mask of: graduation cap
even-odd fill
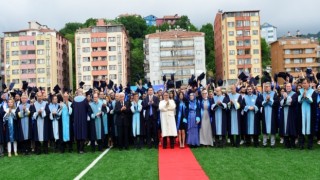
[[[131,93],[131,87],[129,82],[128,81],[127,86],[125,90],[126,93],[129,94]]]
[[[167,88],[169,89],[174,88],[174,81],[173,80],[169,80],[167,83]]]
[[[122,92],[123,88],[122,84],[120,84],[119,87],[119,91]]]
[[[278,74],[276,72],[274,75],[274,81],[277,82]]]
[[[32,90],[33,92],[37,93],[38,92],[38,88],[37,87],[33,87]]]
[[[3,89],[7,89],[7,87],[5,83],[2,84],[2,89],[5,90]]]
[[[256,81],[259,81],[260,80],[260,76],[258,74],[255,78]]]
[[[61,89],[58,84],[53,88],[53,91],[56,93],[54,94],[58,94]]]
[[[15,84],[13,81],[11,84],[10,82],[9,89],[10,90],[12,90]]]
[[[165,74],[163,77],[163,81],[166,82],[167,81],[166,76]]]
[[[316,75],[317,79],[320,80],[320,74],[319,71]]]
[[[79,86],[82,90],[83,88],[84,83],[85,84],[82,80],[79,84]]]
[[[174,74],[171,74],[171,80],[174,81]]]
[[[100,82],[100,87],[104,89],[106,86],[106,82],[102,80]]]
[[[197,78],[197,80],[198,80],[202,81],[205,77],[205,73],[204,72],[200,74]]]
[[[148,84],[148,88],[152,88],[153,87],[150,81],[149,83],[148,81],[147,86]]]
[[[64,90],[64,92],[70,93],[72,90],[67,87],[65,87]]]
[[[284,79],[285,81],[288,75],[288,73],[284,72],[279,72],[278,75],[278,77],[280,77]]]
[[[41,87],[39,87],[40,91],[44,90],[43,87],[39,86]]]
[[[254,84],[252,85],[256,86],[258,84],[258,80],[255,79],[257,78],[251,78],[249,82],[250,85]],[[259,79],[259,78],[258,77],[258,79]]]
[[[219,79],[217,84],[219,85],[217,86],[223,86],[223,80],[221,79]]]
[[[241,72],[238,77],[238,79],[243,80],[241,81],[246,82],[248,77],[244,72]]]
[[[108,89],[112,89],[112,88],[114,84],[115,83],[111,80],[109,80],[108,87],[107,85]],[[116,85],[115,84],[115,86],[116,86]]]
[[[94,88],[98,89],[99,87],[99,81],[95,81],[97,80],[93,81],[93,88]]]
[[[175,82],[176,88],[180,88],[182,85],[182,81],[180,80],[181,81],[177,81]]]
[[[263,77],[263,83],[270,82],[271,82],[271,78],[270,74],[266,71],[264,71],[263,73],[264,77],[263,75],[264,79]]]
[[[22,89],[25,90],[28,88],[28,82],[24,81],[22,81]]]
[[[10,92],[11,97],[14,98],[16,95],[17,94],[16,91],[11,91],[13,92]]]
[[[92,94],[92,88],[91,88],[85,93],[86,95],[87,96]]]
[[[33,92],[30,94],[30,99],[34,99],[36,94],[37,93]]]
[[[306,74],[311,74],[312,73],[312,69],[311,68],[307,68],[306,70]]]

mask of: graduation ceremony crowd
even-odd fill
[[[85,152],[85,146],[90,146],[92,151],[105,149],[112,146],[122,150],[132,148],[138,149],[145,148],[157,148],[161,145],[165,150],[167,147],[174,148],[175,144],[182,148],[187,145],[194,148],[199,146],[212,147],[240,146],[269,147],[274,148],[278,137],[285,148],[313,149],[315,138],[320,145],[319,119],[320,115],[320,86],[318,82],[319,74],[314,73],[309,69],[294,79],[289,73],[281,72],[272,77],[266,71],[261,79],[261,86],[258,86],[260,78],[243,73],[239,75],[237,83],[222,87],[224,81],[220,80],[215,84],[211,78],[205,86],[200,83],[205,77],[204,72],[196,78],[193,74],[186,86],[182,86],[182,81],[174,81],[174,74],[169,80],[163,75],[164,88],[155,92],[150,82],[144,84],[141,79],[136,83],[137,89],[133,91],[128,83],[126,87],[118,86],[110,80],[94,81],[93,88],[85,93],[83,89],[84,83],[80,83],[74,95],[68,87],[62,90],[58,85],[53,88],[53,92],[46,92],[43,88],[29,87],[27,82],[23,82],[22,88],[14,91],[12,82],[8,88],[4,83],[1,95],[0,116],[0,155],[18,156],[18,152],[27,155],[31,153],[38,154],[53,152],[71,152],[76,151],[81,154]]]

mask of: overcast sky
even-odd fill
[[[105,18],[112,19],[123,13],[136,13],[145,16],[152,14],[158,17],[165,15],[172,15],[176,14],[183,15],[188,15],[192,22],[198,27],[206,23],[213,23],[215,16],[219,9],[226,11],[251,10],[261,10],[261,23],[268,22],[278,28],[278,36],[281,36],[288,31],[294,32],[299,29],[303,33],[317,33],[320,29],[320,15],[319,10],[320,4],[320,0],[226,0],[8,0],[0,0],[1,7],[0,10],[0,32],[16,30],[27,28],[27,22],[31,20],[35,20],[52,28],[59,30],[68,22],[83,22],[90,17],[97,18]]]

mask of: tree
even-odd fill
[[[261,38],[261,49],[262,65],[262,69],[267,69],[265,68],[269,65],[271,65],[270,49],[269,45],[268,44],[264,38]]]
[[[133,39],[138,38],[144,38],[145,33],[147,29],[147,25],[144,19],[140,16],[125,16],[117,19],[117,21],[125,26],[126,30],[130,31],[129,32],[129,36],[133,38]]]
[[[135,77],[140,76],[140,78],[143,78],[144,76],[144,70],[143,66],[144,60],[143,41],[143,39],[142,38],[138,38],[134,39],[131,39],[131,49],[130,53],[131,57],[130,64],[131,64],[130,68],[131,74],[131,84],[135,84],[134,83],[139,80]]]
[[[83,25],[85,27],[95,26],[98,19],[94,18],[90,18],[88,19],[87,19]]]
[[[197,31],[197,28],[192,24],[191,23],[189,18],[187,17],[189,16],[184,15],[182,16],[181,16],[179,20],[176,21],[174,25],[177,27],[178,26],[183,29],[189,30],[192,31]]]
[[[206,63],[207,75],[214,76],[215,72],[215,60],[214,43],[214,36],[213,25],[209,23],[202,26],[200,30],[201,32],[205,33],[205,43],[206,59]]]

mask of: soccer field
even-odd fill
[[[320,175],[319,167],[320,157],[320,148],[316,144],[314,150],[289,150],[282,147],[278,147],[274,149],[268,148],[245,148],[247,147],[234,148],[228,147],[223,149],[202,147],[193,149],[192,150],[196,158],[210,179],[319,179]],[[0,157],[0,179],[73,179],[95,159],[99,156],[101,152],[97,152],[93,153],[89,151],[82,155],[75,153],[67,153],[63,154],[57,153],[51,153],[48,155],[36,155],[13,157],[12,158],[4,157]],[[145,149],[139,150],[131,149],[127,151],[121,151],[113,148],[81,179],[158,179],[158,151],[155,149]]]

